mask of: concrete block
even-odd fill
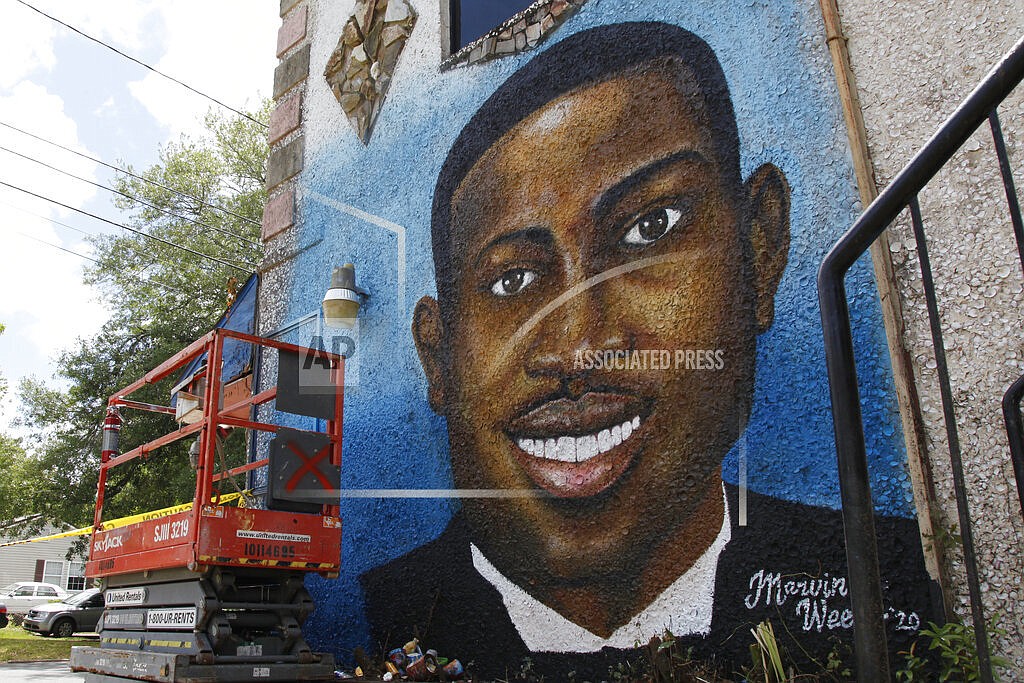
[[[284,94],[307,78],[309,71],[310,49],[308,44],[290,56],[279,64],[274,73],[274,85],[273,96],[275,100],[280,99]]]
[[[308,8],[304,6],[286,16],[279,30],[277,40],[277,56],[279,57],[296,45],[306,37],[307,31]]]
[[[269,241],[291,226],[295,224],[295,188],[290,188],[285,191],[269,199],[265,207],[263,214],[261,236],[264,242]]]
[[[268,134],[268,141],[271,146],[300,126],[302,112],[302,98],[301,93],[297,93],[292,96],[278,102],[270,118]]]
[[[266,186],[268,193],[282,183],[294,176],[302,170],[304,161],[304,139],[299,137],[289,143],[272,149],[268,161]]]

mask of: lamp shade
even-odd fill
[[[354,327],[354,322],[359,310],[361,302],[359,294],[355,284],[355,277],[354,264],[346,263],[341,267],[335,268],[332,273],[331,284],[323,299],[322,306],[325,324],[329,326],[350,329]]]

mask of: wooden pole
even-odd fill
[[[944,549],[936,540],[941,526],[932,473],[926,446],[924,425],[911,357],[905,345],[906,334],[903,311],[889,245],[889,236],[887,230],[870,247],[890,356],[908,460],[927,572],[938,585],[943,609],[947,618],[952,616],[951,590],[945,571]],[[865,126],[846,39],[843,32],[838,0],[820,0],[828,47],[831,55],[848,135],[861,202],[866,208],[879,194],[873,171]]]

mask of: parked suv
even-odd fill
[[[0,601],[6,604],[9,613],[16,614],[25,614],[34,606],[64,599],[70,595],[62,588],[54,584],[37,582],[18,582],[0,588]]]
[[[95,588],[80,592],[62,601],[37,606],[29,611],[22,625],[25,630],[65,638],[77,632],[94,630],[104,610],[104,596],[100,590]]]

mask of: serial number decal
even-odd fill
[[[154,532],[154,543],[160,543],[169,540],[173,540],[187,536],[189,531],[189,517],[178,520],[165,522],[155,527]]]
[[[270,667],[253,667],[253,678],[270,678]]]
[[[144,622],[144,617],[143,613],[139,612],[117,613],[119,612],[106,612],[103,618],[104,625],[108,627],[113,626],[141,626]]]
[[[268,541],[296,542],[303,543],[309,543],[312,538],[308,535],[283,533],[240,529],[236,531],[236,537],[241,538]]]
[[[111,607],[137,605],[141,605],[146,601],[147,595],[147,590],[143,587],[133,587],[131,588],[107,590],[105,594],[105,603],[107,607]]]
[[[296,551],[295,546],[287,545],[272,545],[257,543],[244,543],[244,554],[249,557],[288,559],[296,557]]]
[[[196,624],[197,608],[171,608],[169,609],[156,609],[147,611],[146,624],[147,628],[152,629],[169,629],[173,630],[191,628]]]

